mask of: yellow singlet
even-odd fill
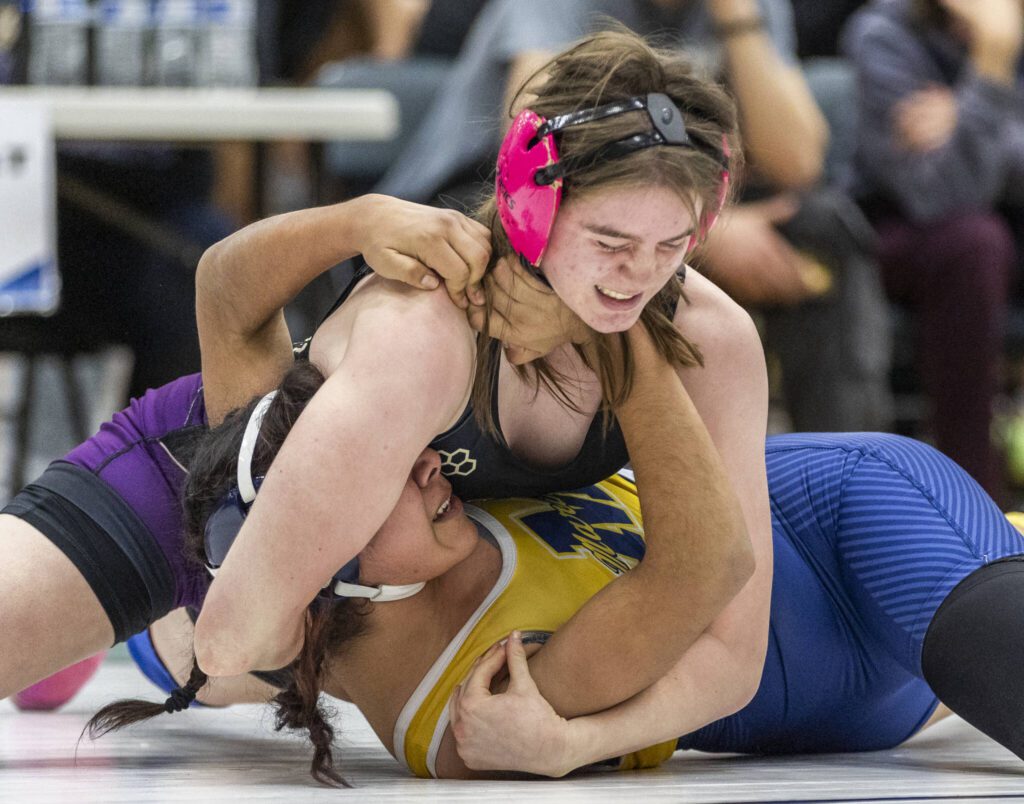
[[[474,661],[492,645],[518,629],[527,635],[553,633],[599,590],[618,575],[636,565],[643,555],[644,545],[636,487],[623,477],[616,477],[580,492],[551,494],[536,500],[513,499],[485,501],[480,508],[466,505],[466,513],[494,537],[502,554],[502,571],[494,588],[429,670],[401,712],[394,730],[395,753],[414,774],[423,777],[435,777],[437,752],[448,723],[448,701],[456,685],[463,681]],[[623,770],[657,766],[676,750],[673,740],[622,757],[615,766]]]

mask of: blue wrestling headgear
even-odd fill
[[[240,530],[264,478],[260,476],[252,478],[251,463],[262,420],[277,393],[276,389],[263,397],[256,405],[247,424],[240,447],[237,470],[237,487],[230,489],[218,504],[206,522],[204,541],[208,571],[215,576]],[[340,569],[324,587],[321,593],[328,596],[351,598],[366,598],[375,602],[389,602],[412,596],[423,589],[425,583],[371,586],[359,584],[360,559],[356,556]]]

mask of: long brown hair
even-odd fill
[[[662,186],[674,190],[689,208],[701,232],[720,207],[724,159],[733,178],[737,175],[739,148],[735,104],[720,86],[702,79],[677,50],[658,49],[620,25],[613,30],[594,34],[552,59],[523,84],[512,103],[510,115],[527,86],[532,96],[528,107],[546,118],[656,91],[668,95],[684,113],[688,132],[703,148],[655,147],[640,150],[623,158],[597,162],[567,177],[563,190],[565,197],[577,197],[617,187]],[[646,306],[640,317],[664,357],[679,367],[704,365],[699,348],[681,335],[673,323],[673,312],[680,300],[688,304],[680,280],[674,277]],[[602,407],[607,427],[610,408],[626,399],[633,385],[633,361],[624,333],[595,334],[593,361],[577,346],[577,353],[599,378],[602,390]],[[559,136],[559,158],[569,160],[593,152],[598,146],[652,128],[644,112],[633,112],[566,129]],[[501,356],[501,343],[485,335],[480,338],[473,394],[474,409],[480,425],[493,434],[497,433],[493,413],[495,371]],[[571,410],[580,411],[565,389],[565,378],[542,358],[516,371],[537,390],[542,386]],[[493,261],[514,253],[498,217],[493,194],[482,205],[476,215],[492,231]],[[617,370],[612,354],[622,354],[622,371]]]
[[[307,730],[314,749],[310,774],[324,784],[348,786],[334,766],[333,748],[334,730],[321,702],[320,692],[329,655],[365,631],[365,615],[373,604],[364,601],[316,599],[308,608],[305,619],[303,647],[289,669],[289,684],[272,700],[276,706],[275,729]],[[189,474],[184,497],[185,551],[194,561],[205,563],[204,529],[207,519],[236,480],[238,452],[244,431],[259,397],[228,415],[222,424],[202,435],[189,462]],[[324,382],[324,376],[313,364],[297,362],[284,377],[263,419],[252,461],[253,475],[265,475],[289,431],[310,399]],[[119,700],[100,709],[85,727],[92,738],[165,712],[176,712],[189,706],[208,678],[194,661],[188,682],[172,692],[164,703],[139,700]]]

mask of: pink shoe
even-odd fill
[[[55,710],[69,701],[87,682],[95,673],[108,652],[104,651],[70,666],[28,687],[14,695],[12,699],[17,708],[27,711],[44,711]]]

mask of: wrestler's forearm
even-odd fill
[[[740,591],[754,570],[753,555],[741,508],[710,435],[674,368],[659,354],[641,324],[629,333],[636,363],[635,383],[628,399],[616,409],[637,480],[647,544],[646,555],[638,566],[601,590],[576,613],[530,661],[539,689],[559,714],[566,717],[599,711],[634,695],[662,676]]]
[[[646,558],[637,569],[646,574],[668,554],[658,571],[667,571],[674,581],[675,594],[685,594],[688,641],[682,631],[676,633],[679,656],[730,606],[754,572],[753,552],[742,508],[716,444],[674,368],[662,375],[664,360],[643,328],[637,327],[630,333],[637,367],[633,392],[617,412],[635,472],[647,544]]]
[[[654,684],[629,700],[603,712],[569,720],[565,732],[566,757],[564,773],[608,758],[617,757],[690,733],[710,723],[733,714],[749,702],[749,695],[736,693],[745,689],[746,670],[743,660],[733,655],[727,644],[712,634],[706,633],[699,638],[672,670]]]
[[[335,265],[359,253],[358,225],[368,214],[367,205],[372,203],[372,197],[361,197],[337,205],[294,211],[253,223],[210,247],[204,255],[197,269],[197,307],[208,319],[216,321],[223,332],[244,336],[253,335],[278,315],[283,307],[314,279]]]
[[[196,273],[196,319],[202,358],[205,399],[210,423],[218,423],[228,411],[275,386],[292,362],[291,338],[282,309],[306,284],[332,265],[358,251],[358,240],[353,222],[364,202],[359,199],[331,207],[296,211],[252,224],[211,247],[203,256]]]

